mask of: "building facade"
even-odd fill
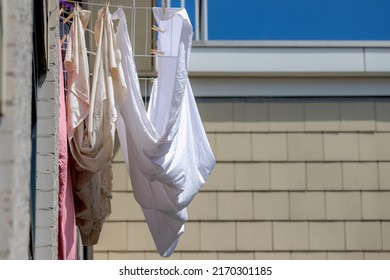
[[[218,41],[206,40],[204,14],[207,1],[194,1],[194,28],[197,32],[193,45],[190,66],[190,79],[204,126],[217,162],[211,177],[188,208],[189,220],[175,252],[169,259],[390,259],[390,45],[385,41]],[[2,0],[2,22],[7,24],[2,33],[2,91],[0,129],[0,259],[56,259],[58,247],[58,76],[58,2],[53,0],[48,1],[46,31],[48,71],[44,82],[37,92],[37,124],[36,151],[31,141],[31,71],[24,62],[31,60],[32,44],[31,40],[32,20],[29,5],[25,0],[7,1]],[[93,249],[92,259],[160,259],[140,208],[133,196],[130,180],[117,140],[113,162],[114,182],[111,214],[105,224],[98,244]],[[146,0],[134,3],[141,9],[126,9],[142,89],[146,94],[152,85],[148,80],[156,76],[153,57],[147,56],[155,38],[149,30],[152,21],[150,7],[161,4]],[[84,4],[95,16],[100,0]],[[132,5],[131,1],[111,1],[113,12],[116,5]],[[36,189],[30,192],[31,174],[36,181]],[[29,162],[36,157],[35,171]],[[87,38],[91,51],[93,40]],[[14,36],[20,32],[29,36]],[[34,235],[29,234],[32,223]],[[204,8],[195,8],[201,2]]]

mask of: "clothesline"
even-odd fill
[[[152,28],[152,24],[150,21],[150,15],[152,12],[153,7],[135,7],[136,0],[130,0],[132,3],[132,5],[109,5],[109,7],[128,9],[131,10],[130,14],[131,20],[130,18],[131,24],[129,29],[130,33],[131,41],[133,45],[133,49],[135,50],[136,42],[136,28],[137,22],[136,17],[137,15],[136,10],[143,10],[143,13],[145,13],[145,33],[144,37],[145,39],[144,44],[145,46],[144,51],[139,54],[135,54],[135,57],[147,57],[154,58],[162,54],[151,54],[150,51],[151,46],[149,46],[151,41],[150,34]],[[81,3],[91,6],[97,6],[102,7],[106,5],[106,4],[91,2]],[[94,34],[94,31],[90,28],[85,28],[87,32]],[[91,13],[91,19],[88,24],[92,24],[93,20],[93,16]],[[70,0],[66,2],[79,3],[75,1]],[[95,53],[87,51],[94,56]],[[60,18],[65,19],[64,17],[60,15]],[[69,22],[73,22],[70,19]]]
[[[135,4],[136,0],[132,0],[133,4],[132,6],[128,5],[114,5],[110,4],[109,7],[113,7],[120,8],[120,7],[126,9],[133,9],[138,10],[136,9],[145,10],[150,10],[154,8],[150,7],[139,7],[135,6]],[[106,4],[90,2],[82,2],[82,3],[75,1],[68,0],[66,1],[72,3],[76,4],[76,3],[84,5],[96,6],[100,6],[102,7],[106,5]]]

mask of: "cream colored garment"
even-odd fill
[[[79,6],[76,6],[66,57],[66,64],[69,75],[68,119],[72,120],[68,128],[69,143],[76,170],[72,176],[75,183],[75,200],[77,224],[80,230],[84,246],[97,244],[103,223],[110,213],[110,206],[112,182],[111,161],[113,153],[115,130],[115,123],[117,116],[116,108],[122,104],[126,94],[126,87],[122,70],[120,53],[117,46],[110,13],[106,6],[98,11],[98,19],[95,25],[95,38],[97,49],[91,89],[89,83],[89,71],[85,43],[84,30],[89,18],[89,11],[82,10]]]
[[[121,63],[121,56],[116,41],[111,16],[107,6],[99,10],[98,15],[98,19],[95,25],[95,38],[97,49],[91,91],[88,97],[89,72],[85,46],[84,30],[78,22],[81,22],[82,17],[75,14],[75,36],[81,43],[77,46],[72,43],[68,45],[66,59],[68,60],[68,50],[72,50],[72,55],[75,59],[73,65],[79,62],[80,68],[78,76],[69,74],[77,77],[72,85],[71,92],[72,97],[78,99],[70,104],[69,113],[72,120],[70,129],[68,131],[71,151],[74,158],[80,167],[91,172],[97,172],[110,163],[113,154],[113,150],[115,131],[115,123],[117,116],[117,111],[115,107],[123,104],[126,94],[126,85],[124,79]],[[78,91],[78,85],[84,85],[83,89]],[[82,9],[76,6],[77,10]],[[82,92],[81,98],[79,92]],[[80,15],[86,11],[82,11]]]

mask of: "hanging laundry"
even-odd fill
[[[126,86],[123,75],[120,52],[117,46],[110,13],[107,5],[98,11],[98,17],[94,29],[97,48],[92,84],[91,88],[89,82],[89,71],[84,31],[88,23],[90,12],[82,9],[76,4],[66,52],[65,63],[69,77],[68,86],[69,90],[67,108],[68,120],[68,134],[70,150],[74,160],[73,180],[74,184],[76,219],[84,245],[93,245],[97,243],[104,221],[112,211],[110,206],[112,183],[112,175],[111,160],[113,153],[115,130],[115,124],[117,117],[117,110],[124,101],[126,94]]]
[[[154,83],[149,108],[146,112],[142,99],[132,50],[125,17],[122,8],[112,15],[114,19],[120,19],[116,35],[117,40],[123,59],[123,63],[128,93],[126,100],[120,111],[117,122],[117,129],[121,147],[131,180],[134,196],[141,207],[160,256],[167,257],[172,254],[179,240],[180,235],[184,232],[184,224],[188,220],[187,207],[208,178],[215,164],[215,160],[206,136],[196,105],[188,77],[188,64],[192,39],[192,27],[187,12],[183,9],[166,9],[164,14],[160,8],[154,8],[153,12],[160,29],[164,31],[158,34],[158,53],[162,54],[157,57],[158,76]]]
[[[59,193],[58,202],[59,206],[58,219],[58,259],[63,260],[76,260],[76,247],[77,243],[76,224],[74,204],[71,179],[70,171],[70,167],[68,163],[68,151],[67,130],[64,85],[61,47],[59,41],[59,67],[60,71],[59,76],[60,76],[59,81],[60,94],[59,99],[60,108],[59,113]]]

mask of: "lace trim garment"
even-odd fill
[[[99,10],[94,30],[97,49],[91,88],[89,81],[89,71],[84,31],[89,19],[90,12],[82,9],[76,5],[66,52],[65,64],[69,75],[67,112],[68,118],[68,134],[70,150],[74,160],[73,180],[74,184],[76,220],[81,233],[82,240],[84,245],[93,245],[97,243],[104,221],[111,212],[110,207],[112,181],[111,160],[113,153],[115,130],[115,124],[117,117],[117,108],[123,103],[127,93],[121,63],[121,56],[116,41],[111,16],[107,5]]]
[[[180,235],[184,232],[184,224],[188,220],[187,207],[208,178],[215,164],[215,160],[202,125],[190,84],[187,71],[192,39],[192,27],[185,9],[166,9],[165,15],[160,8],[153,8],[154,16],[160,29],[164,31],[158,34],[158,49],[163,55],[158,56],[158,76],[153,85],[149,108],[146,112],[142,99],[125,17],[121,8],[112,17],[120,20],[116,36],[123,59],[123,66],[128,93],[126,100],[120,111],[117,122],[117,130],[121,146],[132,184],[134,196],[141,207],[159,254],[166,257],[172,254],[179,240]]]

